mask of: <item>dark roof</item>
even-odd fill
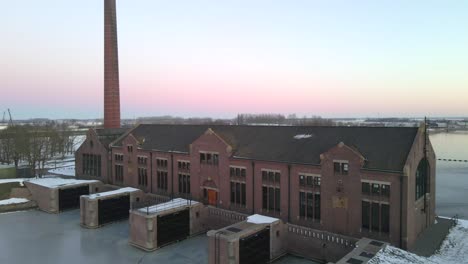
[[[362,154],[367,160],[365,168],[396,171],[402,171],[411,147],[417,133],[418,128],[389,127],[349,127],[285,126],[252,126],[188,125],[167,125],[143,124],[130,131],[137,139],[141,140],[143,149],[166,151],[189,152],[189,145],[210,128],[224,140],[233,147],[233,156],[258,160],[278,161],[296,163],[320,164],[320,155],[341,142]],[[309,135],[299,139],[294,137],[298,135]],[[121,139],[114,144],[117,146],[121,145]]]
[[[101,128],[97,129],[94,129],[100,142],[105,148],[109,148],[110,143],[111,143],[116,140],[126,132],[130,130],[130,128],[109,128],[107,129]]]

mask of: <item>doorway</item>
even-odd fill
[[[208,204],[211,205],[216,206],[217,204],[217,191],[209,189],[207,190],[208,194]]]

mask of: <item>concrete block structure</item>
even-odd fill
[[[147,251],[152,251],[165,245],[176,241],[181,240],[204,231],[201,222],[201,215],[204,208],[203,204],[193,201],[177,198],[164,203],[138,209],[132,210],[130,216],[130,228],[129,243],[132,245]]]
[[[435,155],[424,125],[418,128],[394,127],[330,127],[187,125],[164,125],[142,124],[124,133],[109,145],[107,154],[109,182],[114,185],[138,188],[146,192],[171,197],[187,197],[221,209],[247,215],[260,214],[280,219],[285,223],[359,239],[363,237],[384,241],[404,249],[410,249],[423,231],[435,222]],[[77,177],[87,179],[100,179],[81,173],[89,170],[89,165],[80,161],[85,155],[94,154],[93,148],[77,152]]]
[[[285,252],[282,241],[283,232],[284,228],[283,223],[280,219],[259,215],[251,215],[246,220],[218,230],[212,230],[207,233],[209,240],[209,264],[227,263],[232,264],[267,263],[271,260],[283,255]]]
[[[125,219],[128,219],[131,204],[144,199],[145,195],[141,190],[129,187],[121,188],[121,189],[88,195],[82,195],[80,198],[80,223],[83,227],[90,228],[97,228],[105,224]]]
[[[71,179],[49,178],[42,179],[35,179],[23,182],[31,193],[33,199],[41,210],[50,213],[58,213],[65,210],[79,208],[80,204],[80,196],[98,192],[102,185],[101,181],[91,180],[77,180]]]

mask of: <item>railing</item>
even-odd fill
[[[318,230],[291,224],[287,224],[288,228],[288,232],[299,236],[308,237],[306,238],[321,240],[321,241],[335,243],[343,246],[344,247],[350,247],[354,248],[356,245],[357,239],[352,239],[354,238],[347,237]]]
[[[190,194],[176,193],[178,194],[169,195],[165,194],[163,195],[159,194],[148,197],[143,201],[131,202],[131,210],[135,210],[146,211],[147,215],[155,211],[158,211],[158,205],[165,203],[169,208],[172,203],[172,207],[186,205],[190,205],[195,202],[199,202],[204,203],[201,201],[195,200]],[[180,198],[184,199],[182,202],[175,199]],[[180,204],[174,204],[178,202]]]
[[[441,161],[456,162],[463,162],[468,163],[468,160],[456,159],[452,159],[438,158],[437,160]]]
[[[208,209],[208,214],[211,216],[215,216],[223,218],[230,220],[237,221],[245,221],[248,215],[237,212],[227,210],[219,208],[211,207],[211,205]]]
[[[138,209],[139,211],[144,212],[148,215],[150,214],[154,214],[160,212],[170,209],[175,208],[186,206],[190,206],[194,201],[190,200],[180,199],[174,199],[167,202],[161,203],[154,205],[145,207]]]

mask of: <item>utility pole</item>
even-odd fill
[[[13,126],[13,122],[10,110],[8,107],[9,118],[10,118],[9,122],[11,126]]]

